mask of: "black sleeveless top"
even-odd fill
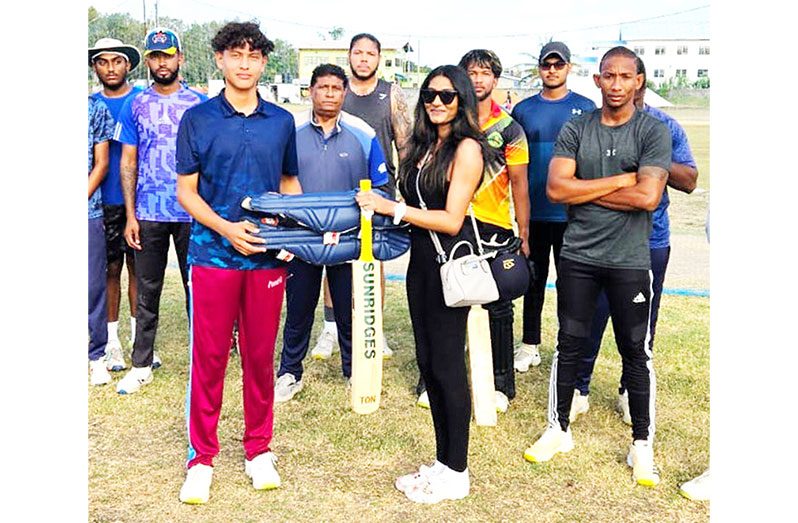
[[[419,169],[415,168],[403,182],[399,184],[399,190],[408,206],[421,208],[418,191],[420,191],[427,208],[431,210],[445,210],[449,185],[447,181],[443,190],[434,190],[425,188],[422,184],[418,183]],[[461,230],[454,236],[444,233],[436,232],[448,259],[452,248],[459,241],[466,240],[475,245],[475,237],[472,224],[470,220],[470,216],[466,215]],[[422,244],[427,248],[434,248],[428,230],[423,228],[411,225],[410,230],[413,246]],[[463,246],[457,252],[455,257],[459,257],[469,253],[467,247]]]
[[[394,186],[396,168],[393,162],[392,145],[394,137],[391,114],[391,84],[380,78],[375,88],[370,94],[361,96],[355,93],[348,87],[342,110],[361,118],[373,128],[383,151],[392,186]]]

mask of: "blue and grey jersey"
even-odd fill
[[[304,193],[349,191],[358,188],[360,180],[370,178],[374,187],[379,187],[389,182],[388,173],[383,152],[374,131],[365,121],[346,112],[341,112],[335,126],[327,137],[323,130],[314,120],[311,110],[301,115],[296,115],[296,144],[299,167],[299,180]]]

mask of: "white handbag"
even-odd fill
[[[499,293],[488,259],[495,257],[496,252],[484,253],[480,240],[479,232],[470,204],[467,212],[470,216],[479,252],[478,256],[474,252],[472,244],[468,240],[463,240],[455,244],[447,258],[436,232],[429,230],[430,236],[438,254],[438,261],[441,262],[440,273],[445,304],[449,307],[463,307],[486,304],[498,300]],[[420,171],[426,163],[429,153],[422,162],[422,166],[419,170],[419,174],[416,178],[416,188],[421,208],[427,209],[419,188]],[[468,246],[470,254],[454,259],[455,252],[463,245]]]
[[[499,292],[491,270],[488,259],[495,256],[495,252],[478,255],[474,253],[471,243],[467,241],[460,241],[451,250],[449,260],[441,265],[440,273],[445,304],[450,307],[464,307],[474,305],[480,305],[496,301],[499,297]],[[470,251],[468,255],[454,259],[454,254],[461,245],[467,245]],[[436,248],[441,247],[438,241]],[[439,254],[443,253],[442,248]]]

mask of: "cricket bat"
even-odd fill
[[[479,305],[473,305],[470,309],[467,324],[467,337],[473,412],[476,424],[480,426],[495,426],[497,422],[497,417],[490,330],[488,311]]]
[[[359,414],[371,414],[379,408],[380,402],[383,358],[382,354],[383,332],[381,282],[381,267],[379,261],[374,259],[372,249],[372,219],[373,211],[361,211],[361,228],[360,233],[361,245],[360,256],[352,265],[352,284],[353,298],[352,321],[352,361],[351,398],[353,411]],[[360,180],[360,191],[371,191],[371,180]]]

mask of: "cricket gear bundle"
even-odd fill
[[[296,195],[286,195],[268,192],[257,196],[247,197],[241,202],[242,207],[262,216],[255,235],[266,240],[269,249],[284,250],[313,265],[333,265],[355,260],[361,251],[361,232],[360,209],[355,199],[356,191],[343,192],[315,193]],[[385,261],[397,258],[410,249],[409,224],[394,225],[390,216],[374,215],[373,220],[372,256],[377,260]]]

